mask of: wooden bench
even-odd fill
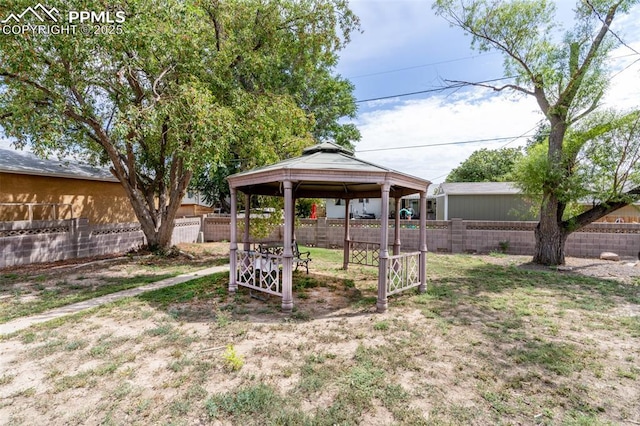
[[[312,254],[308,251],[300,252],[298,244],[295,240],[292,246],[293,256],[293,261],[295,265],[296,272],[301,265],[305,268],[307,275],[309,272],[309,262],[312,260],[310,256]],[[259,244],[258,251],[264,254],[279,255],[280,257],[283,253],[283,248],[281,244],[265,243],[263,244]]]
[[[306,268],[306,273],[309,274],[309,262],[312,260],[310,256],[311,253],[309,251],[301,252],[299,250],[298,243],[294,241],[293,248],[294,261],[296,265],[295,270],[297,271],[298,267],[302,265]]]

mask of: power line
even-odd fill
[[[500,78],[492,79],[483,81],[475,82],[462,82],[438,88],[430,89],[419,91],[404,93],[373,98],[360,100],[356,100],[355,103],[362,103],[372,101],[382,100],[394,98],[414,95],[427,93],[440,92],[448,90],[456,89],[464,87],[493,82],[507,79],[511,79],[515,77],[502,77]]]
[[[489,56],[498,54],[498,52],[493,52],[491,53],[481,54],[447,60],[440,61],[424,64],[382,71],[348,77],[346,78],[351,79],[360,78],[374,76],[392,73],[409,70],[421,68],[438,65],[450,63],[457,62],[469,59],[476,59],[474,58]]]
[[[355,104],[360,103],[410,96],[420,94],[440,92],[471,86],[516,78],[514,77],[508,77],[504,77],[476,82],[463,82],[441,87],[419,91],[403,93],[353,101]],[[429,65],[427,64],[398,69],[398,70],[385,71],[358,76],[355,77],[368,76],[382,74],[409,69],[417,68]],[[640,61],[640,58],[625,67],[621,70],[610,76],[610,79],[613,79],[636,63]],[[617,59],[638,55],[635,53],[622,55],[612,58],[613,59]],[[433,64],[451,62],[464,59],[465,58],[439,62]],[[485,55],[477,55],[480,56],[487,56]]]
[[[442,146],[455,145],[474,143],[487,142],[494,142],[506,140],[512,140],[510,143],[514,140],[529,137],[535,136],[535,134],[523,134],[519,136],[501,137],[483,139],[469,140],[458,141],[452,142],[448,142],[433,144],[418,145],[382,148],[371,149],[363,150],[357,150],[358,153],[384,151],[404,149],[409,149],[422,148]]]

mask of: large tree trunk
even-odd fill
[[[559,201],[556,195],[552,193],[548,193],[543,195],[543,200],[540,212],[540,220],[535,230],[535,238],[536,242],[533,260],[534,263],[545,265],[562,265],[565,261],[564,247],[569,233],[563,225],[562,216],[564,211],[565,205]]]

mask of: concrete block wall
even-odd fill
[[[230,237],[230,217],[207,217],[203,219],[203,223],[204,241],[216,242],[223,241],[229,241]]]
[[[181,243],[193,243],[197,242],[200,231],[201,233],[203,217],[191,217],[189,218],[182,218],[174,220],[174,228],[172,236],[172,244],[175,245]]]
[[[432,252],[467,253],[487,253],[500,250],[505,246],[508,254],[533,255],[535,244],[534,232],[537,222],[525,221],[465,221],[458,219],[447,221],[427,221],[427,248]],[[636,257],[640,249],[640,224],[594,223],[569,236],[565,247],[567,256],[584,257],[598,257],[602,251],[612,251],[626,257]],[[301,219],[296,229],[296,239],[302,244],[323,247],[342,247],[344,238],[344,219],[322,219]],[[380,240],[380,220],[350,220],[350,233],[352,241],[375,242]],[[403,221],[401,223],[401,246],[403,251],[414,251],[419,249],[419,231],[417,221]],[[229,218],[215,218],[219,230],[215,240],[209,233],[207,241],[220,241],[229,239]],[[389,242],[393,244],[394,230],[390,226],[389,233]],[[210,225],[206,223],[212,219],[205,219],[205,230]],[[222,223],[226,219],[226,229]]]
[[[108,224],[91,226],[87,219],[82,218],[73,220],[0,222],[0,268],[25,264],[47,262],[115,253],[124,253],[136,249],[145,244],[145,238],[138,223],[130,223]],[[175,244],[182,242],[195,242],[201,229],[201,218],[176,219],[176,227],[172,241]]]
[[[534,230],[537,222],[481,221],[465,221],[464,245],[463,252],[476,253],[488,253],[494,251],[501,251],[505,246],[508,254],[526,255],[533,254],[535,245]]]
[[[17,264],[31,263],[61,260],[67,259],[74,248],[74,227],[70,221],[57,220],[53,221],[32,221],[0,222],[0,267],[11,266]]]

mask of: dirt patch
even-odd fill
[[[531,256],[501,255],[478,255],[482,260],[492,264],[507,266],[512,266],[528,270],[551,271],[567,274],[576,274],[605,279],[609,279],[627,283],[632,283],[640,277],[640,261],[633,258],[625,258],[618,261],[613,261],[590,258],[583,258],[567,257],[565,260],[565,265],[558,267],[550,267],[531,263]]]
[[[342,272],[339,264],[315,255],[311,274],[295,274],[294,313],[283,315],[278,297],[253,294],[244,288],[229,296],[223,278],[209,282],[200,278],[200,287],[181,286],[171,301],[157,295],[116,304],[51,325],[34,327],[0,341],[0,423],[15,424],[282,424],[565,424],[638,424],[640,420],[640,296],[634,267],[591,259],[566,259],[573,271],[542,270],[529,264],[530,257],[500,256],[457,256],[429,254],[429,291],[425,294],[410,292],[392,298],[386,314],[375,314],[377,269],[356,267]],[[197,256],[225,255],[228,245],[221,244]],[[115,274],[110,263],[99,266],[108,274]],[[605,276],[606,280],[585,279],[582,275]]]

